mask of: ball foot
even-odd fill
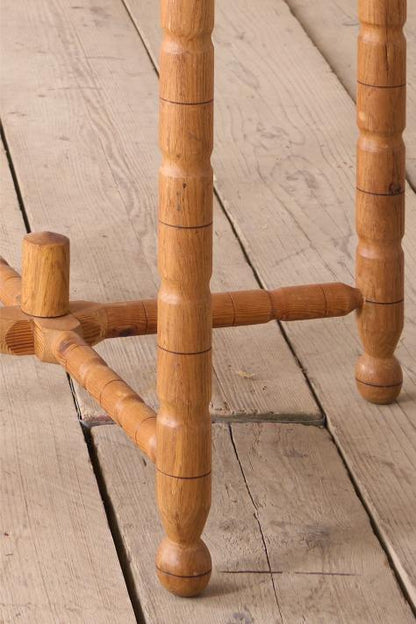
[[[156,563],[158,578],[162,585],[169,591],[180,596],[187,597],[195,596],[201,593],[206,587],[210,579],[212,566],[210,554],[202,539],[195,543],[186,545],[173,542],[169,538],[165,538],[162,542],[157,553]]]
[[[375,358],[367,354],[363,354],[359,359],[356,366],[356,377],[357,387],[362,397],[370,402],[378,404],[388,404],[396,400],[400,393],[402,386],[403,377],[401,367],[399,362],[395,357],[387,358]]]

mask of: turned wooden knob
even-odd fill
[[[199,595],[206,587],[210,579],[212,564],[210,554],[204,542],[201,539],[194,543],[184,544],[175,543],[166,537],[162,542],[159,548],[156,559],[157,574],[160,582],[168,591],[183,597],[191,597]]]
[[[401,391],[403,380],[402,370],[399,362],[394,356],[384,359],[373,357],[368,354],[363,354],[357,362],[356,369],[356,377],[357,387],[362,397],[370,402],[378,404],[388,404],[396,400]]]
[[[24,313],[34,316],[43,317],[58,317],[69,313],[69,266],[70,256],[69,239],[63,235],[48,232],[26,234],[23,241],[22,260],[22,283],[21,308]]]

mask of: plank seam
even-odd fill
[[[30,233],[31,231],[29,220],[25,208],[22,195],[19,184],[15,167],[12,158],[7,140],[3,124],[0,120],[0,135],[3,146],[8,164],[14,187],[19,208],[22,215],[23,222],[27,233]]]
[[[416,616],[416,606],[413,601],[407,588],[405,582],[396,566],[388,544],[384,538],[382,531],[379,527],[375,517],[366,501],[364,493],[361,490],[359,484],[354,475],[353,468],[350,468],[347,458],[342,449],[342,446],[338,443],[335,430],[333,431],[331,427],[330,419],[327,419],[327,429],[345,468],[357,496],[368,516],[370,524],[377,539],[386,556],[390,568],[413,614]]]
[[[266,542],[261,523],[257,511],[257,507],[255,503],[246,478],[243,467],[238,454],[232,430],[232,425],[228,425],[228,428],[231,442],[241,473],[247,492],[255,510],[254,517],[258,525],[269,570],[269,572],[277,606],[282,623],[284,620],[278,598],[277,591],[274,579]]]
[[[98,457],[96,445],[92,437],[91,430],[81,426],[84,437],[97,485],[101,498],[108,524],[114,544],[121,570],[136,619],[137,624],[146,624],[133,576],[130,561],[123,539],[115,511],[109,494],[106,485]],[[74,403],[77,404],[77,399],[73,394]]]
[[[250,570],[219,570],[220,573],[225,574],[269,574],[284,575],[284,574],[291,575],[302,575],[325,576],[357,577],[361,576],[361,574],[345,572],[334,572],[312,571],[272,570]]]
[[[104,481],[102,477],[100,468],[97,466],[98,460],[94,454],[92,447],[91,433],[83,424],[81,411],[76,396],[72,380],[67,372],[66,374],[69,390],[72,396],[75,410],[80,427],[84,437],[97,485],[99,491],[118,559],[136,620],[138,624],[145,624],[144,618],[138,598],[135,592],[135,586],[132,580],[132,575],[128,567],[128,558],[125,552],[118,526],[115,520],[114,510],[111,515],[109,510],[111,503],[108,494],[106,493]],[[27,234],[32,232],[28,216],[25,207],[16,172],[8,144],[3,125],[0,121],[0,141],[3,145],[12,179],[19,207]],[[111,520],[113,515],[114,521]]]
[[[318,421],[319,426],[324,425],[326,417],[322,405],[301,361],[296,352],[295,348],[290,341],[286,331],[281,321],[275,320],[278,326],[282,335],[300,370],[315,402],[319,410],[322,420]],[[254,266],[245,247],[230,214],[226,210],[225,205],[215,187],[214,188],[214,194],[224,215],[227,220],[236,239],[247,263],[251,269],[254,277],[260,288],[264,290],[265,286],[257,270]]]

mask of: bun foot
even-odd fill
[[[396,400],[400,393],[403,379],[402,370],[399,361],[394,357],[382,359],[372,357],[364,353],[359,359],[356,366],[356,380],[358,389],[362,397],[368,401],[377,404],[389,404]]]

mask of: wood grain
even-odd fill
[[[210,289],[213,248],[213,174],[211,164],[213,141],[213,101],[214,53],[211,35],[214,24],[214,0],[191,0],[183,1],[161,0],[161,26],[164,33],[160,56],[159,145],[162,157],[159,178],[158,264],[161,282],[158,294],[158,360],[157,381],[159,408],[156,424],[157,447],[157,496],[160,514],[166,534],[158,549],[156,564],[159,579],[165,588],[182,596],[195,596],[205,589],[211,576],[212,564],[209,551],[201,537],[211,504],[211,419],[209,409],[212,386],[212,299]]]
[[[52,352],[56,359],[74,379],[84,387],[87,391],[148,457],[153,463],[156,459],[156,413],[143,402],[142,398],[115,373],[99,355],[74,331],[60,331],[54,332]]]
[[[286,287],[270,291],[261,289],[220,293],[212,293],[212,324],[213,328],[267,323],[273,320],[281,320],[290,321],[343,316],[362,306],[363,300],[360,290],[341,283],[331,283]],[[84,337],[91,344],[107,338],[152,334],[157,333],[157,318],[158,314],[157,299],[102,304],[81,302],[71,302],[70,311],[80,321]]]
[[[359,29],[358,13],[356,0],[333,0],[329,2],[318,0],[312,4],[306,0],[286,0],[291,10],[302,26],[323,55],[352,98],[355,98],[356,92],[357,47],[355,43]],[[416,134],[414,130],[416,126],[416,4],[411,0],[407,4],[407,22],[405,28],[405,33],[407,41],[407,65],[408,79],[407,102],[408,128],[405,137],[407,147],[406,162],[407,175],[412,187],[416,189]]]
[[[0,403],[1,407],[0,444],[0,621],[5,624],[55,624],[59,621],[81,624],[92,621],[101,624],[134,624],[135,619],[82,433],[76,415],[70,390],[63,372],[31,359],[22,360],[2,355],[0,362]],[[1,252],[17,265],[21,241],[25,231],[3,150],[0,154],[2,220],[0,227]]]
[[[57,317],[65,315],[69,312],[69,289],[70,251],[68,238],[59,234],[48,232],[39,232],[26,235],[23,240],[22,251],[22,282],[21,305],[22,311],[27,314],[40,317]]]
[[[142,461],[131,444],[115,428],[95,427],[92,433],[99,460],[131,564],[131,571],[148,624],[156,624],[169,611],[169,623],[197,622],[203,624],[236,623],[244,622],[264,624],[309,622],[313,624],[357,624],[412,623],[414,619],[403,597],[362,506],[356,495],[335,447],[325,430],[300,425],[264,424],[232,424],[234,446],[227,425],[214,424],[213,429],[213,504],[205,532],[214,563],[212,581],[199,600],[175,601],[159,588],[155,574],[149,574],[154,555],[154,545],[161,533],[154,505],[154,467]],[[138,522],[149,537],[144,541],[136,528]],[[129,478],[133,470],[136,475],[136,485]]]
[[[367,400],[379,404],[391,403],[398,397],[402,387],[403,376],[400,364],[394,353],[403,328],[404,308],[404,256],[401,243],[405,230],[405,147],[402,135],[406,124],[406,42],[403,32],[406,15],[406,0],[391,2],[377,2],[373,0],[359,0],[360,33],[358,39],[357,104],[357,120],[359,131],[357,146],[357,173],[356,218],[358,241],[356,260],[356,282],[364,297],[364,304],[357,315],[358,325],[364,348],[364,352],[357,362],[355,375],[359,392]]]
[[[59,0],[37,4],[22,1],[3,4],[9,18],[1,39],[3,50],[3,121],[28,213],[34,228],[60,231],[71,239],[71,298],[105,301],[154,297],[157,291],[156,238],[157,172],[160,160],[157,144],[157,80],[146,53],[138,43],[137,34],[122,5],[108,0],[99,6],[88,0],[69,5]],[[211,413],[221,418],[268,418],[321,422],[322,418],[302,374],[284,339],[275,324],[268,327],[224,330],[214,338],[214,380]],[[155,343],[153,339],[127,339],[100,346],[98,351],[144,399],[147,404],[156,407]],[[215,202],[214,255],[214,277],[211,288],[220,291],[257,288],[257,284],[226,219]],[[85,420],[100,421],[103,413],[92,401],[77,391]],[[257,345],[258,358],[247,357],[247,343]],[[25,42],[23,46],[14,37],[16,31]],[[155,19],[160,20],[155,3]],[[274,286],[280,281],[277,274]]]
[[[17,305],[0,308],[0,353],[20,355],[34,355],[45,361],[55,363],[54,343],[59,331],[75,331],[89,345],[95,345],[104,339],[153,334],[157,333],[157,300],[140,300],[136,301],[103,304],[81,301],[69,302],[69,314],[58,318],[42,318],[25,315]],[[299,286],[268,291],[262,289],[212,294],[212,325],[216,328],[265,323],[272,320],[303,320],[315,318],[326,318],[345,315],[362,306],[363,299],[359,290],[339,283]],[[20,277],[8,264],[3,264],[5,278],[3,292],[6,300],[15,301],[17,293],[20,289]],[[244,377],[245,372],[239,371]]]
[[[217,101],[214,163],[216,187],[247,253],[265,287],[276,287],[276,274],[283,283],[317,281],[334,279],[349,282],[352,278],[356,241],[354,232],[355,158],[356,129],[354,104],[284,2],[264,0],[255,8],[246,0],[217,4],[216,49],[216,89],[223,96]],[[406,309],[405,328],[397,352],[404,369],[404,389],[399,404],[381,408],[365,404],[356,394],[353,370],[360,348],[353,318],[286,324],[285,330],[325,410],[330,428],[407,590],[416,605],[416,536],[413,519],[416,514],[416,487],[414,467],[416,460],[415,416],[416,378],[414,354],[416,350],[416,247],[416,196],[408,190],[407,234],[403,245],[407,262]],[[159,44],[154,3],[128,0],[127,4],[153,56]],[[415,135],[415,125],[410,120],[407,135]]]

